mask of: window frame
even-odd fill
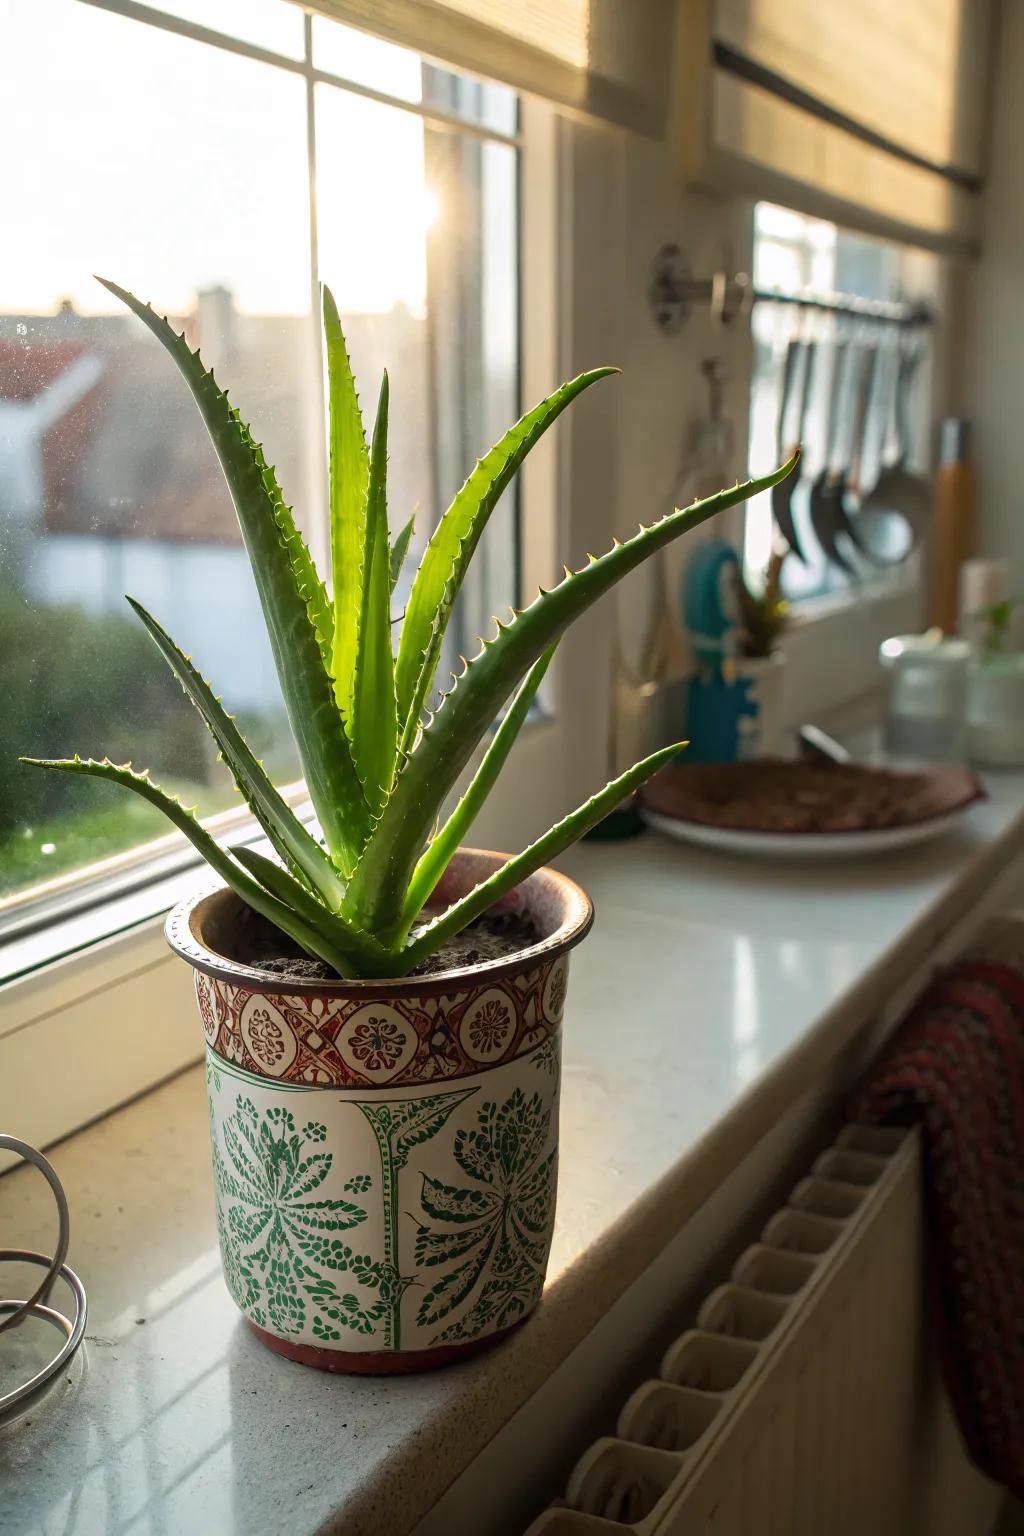
[[[170,834],[53,881],[49,890],[10,904],[8,924],[0,930],[0,1074],[10,1106],[18,1105],[18,1132],[36,1145],[48,1145],[199,1060],[203,1043],[195,1025],[190,976],[165,947],[161,932],[168,909],[211,881],[210,872],[180,833]],[[306,75],[308,95],[320,80],[489,141],[511,144],[518,150],[519,314],[519,400],[541,398],[565,375],[561,329],[557,322],[566,248],[559,222],[558,182],[566,150],[564,127],[546,103],[520,100],[519,132],[511,136],[356,85],[311,65],[311,16],[305,15],[306,61],[291,60],[130,0],[79,0],[96,7]],[[515,752],[516,795],[493,795],[474,828],[475,844],[514,849],[568,810],[579,763],[586,760],[588,745],[572,727],[566,661],[559,656],[545,681],[536,713],[526,722]],[[566,458],[555,433],[546,440],[523,468],[518,505],[517,572],[520,597],[551,582],[574,517],[566,492]],[[260,843],[263,832],[243,807],[210,819],[216,836],[232,843]],[[311,813],[302,783],[286,786],[285,795],[300,814]],[[310,533],[317,558],[323,557],[326,528],[322,519]],[[310,291],[318,293],[314,241]],[[311,146],[310,175],[315,176],[315,141]],[[56,1074],[45,1069],[52,1061],[62,1064]]]
[[[132,0],[77,0],[82,4],[300,76],[305,80],[310,223],[310,306],[314,315],[319,309],[318,237],[316,204],[317,134],[314,93],[320,83],[422,118],[432,126],[521,151],[523,135],[490,128],[439,106],[407,101],[314,65],[312,15],[302,13],[303,56],[297,59]],[[182,833],[170,832],[147,843],[134,845],[104,859],[37,882],[0,900],[0,984],[12,975],[12,966],[4,961],[4,947],[12,938],[71,917],[109,896],[119,896],[164,880],[167,874],[201,865],[201,860]],[[204,818],[204,823],[222,839],[236,833],[243,838],[254,823],[243,806]],[[328,529],[325,507],[305,521],[303,531],[321,570],[328,565]],[[312,457],[311,482],[318,487],[327,485],[326,435],[312,432],[308,451]],[[513,504],[515,543],[512,597],[519,603],[522,557],[518,547],[521,521],[517,495]],[[324,410],[324,378],[319,365],[311,382],[314,405]],[[282,794],[294,806],[306,798],[299,781],[283,787]],[[520,408],[522,399],[522,338],[520,334],[515,386]],[[63,953],[59,940],[54,946],[53,958]],[[517,218],[520,212],[521,190],[517,185]]]

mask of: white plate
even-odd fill
[[[641,817],[651,827],[681,841],[747,857],[798,860],[832,860],[838,856],[855,857],[898,850],[942,836],[956,826],[969,807],[965,805],[948,813],[904,826],[860,831],[821,833],[778,833],[718,827],[679,819],[640,806]]]

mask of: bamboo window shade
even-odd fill
[[[569,109],[653,136],[664,134],[670,81],[675,0],[305,0],[306,8],[399,43],[453,67],[505,83]]]
[[[992,34],[992,0],[694,0],[686,3],[692,31],[705,26],[705,57],[710,58],[710,88],[702,97],[703,121],[690,126],[706,159],[687,157],[707,175],[811,213],[940,248],[969,247],[975,238],[984,165],[985,113]]]

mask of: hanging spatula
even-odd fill
[[[836,461],[839,439],[847,343],[839,342],[835,349],[826,425],[826,453],[824,466],[812,485],[809,500],[809,515],[814,534],[828,561],[851,576],[856,576],[856,570],[837,545],[836,538],[838,529],[837,504],[841,511],[841,496],[837,495],[842,479],[842,470]]]
[[[808,382],[812,372],[813,356],[813,343],[803,344],[792,338],[788,343],[783,368],[776,436],[777,454],[780,462],[792,455],[794,447],[802,441],[803,429],[808,403]],[[771,490],[771,503],[773,518],[788,547],[803,564],[808,564],[795,528],[792,502],[798,479],[792,475]],[[785,433],[787,410],[801,350],[805,356],[804,379],[796,444],[786,448]]]

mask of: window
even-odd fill
[[[865,464],[867,482],[871,484],[882,452],[892,452],[890,406],[898,363],[896,330],[787,306],[761,303],[753,311],[754,363],[751,382],[750,473],[762,474],[775,465],[786,356],[792,342],[815,344],[810,354],[802,344],[795,359],[782,439],[784,449],[796,440],[808,356],[813,362],[803,436],[805,455],[801,481],[792,503],[795,527],[808,563],[787,556],[782,569],[783,592],[791,601],[842,589],[863,581],[898,580],[907,568],[896,563],[880,566],[863,557],[846,541],[841,548],[853,571],[848,574],[827,559],[809,523],[807,488],[826,466],[848,461],[862,367],[870,369]],[[836,294],[892,302],[919,296],[936,282],[937,257],[861,236],[766,202],[755,208],[753,284],[757,290],[828,297]],[[743,560],[750,580],[756,584],[767,565],[776,537],[769,498],[761,496],[748,507]],[[927,367],[918,366],[908,392],[911,433],[916,445],[927,423]],[[880,552],[890,562],[905,549],[905,532],[895,523],[882,534],[889,542]],[[835,441],[831,457],[827,440],[830,395],[836,378]],[[918,335],[912,345],[918,349],[918,364],[927,364],[926,341]],[[864,351],[878,348],[874,365]]]
[[[191,400],[159,346],[88,274],[107,274],[166,311],[201,349],[266,447],[315,552],[324,554],[326,477],[317,281],[327,280],[340,303],[364,408],[372,412],[384,364],[391,380],[390,510],[396,528],[418,510],[411,569],[438,515],[481,451],[516,417],[518,404],[517,109],[514,92],[447,73],[400,49],[276,0],[171,0],[141,21],[83,0],[0,0],[8,72],[0,102],[8,227],[0,279],[0,790],[0,911],[25,904],[53,881],[168,832],[160,813],[111,786],[20,768],[16,755],[105,754],[151,767],[157,780],[209,815],[238,803],[200,722],[122,599],[127,591],[150,607],[214,683],[281,784],[298,773],[247,561],[216,461]],[[452,624],[451,653],[466,649],[491,611],[516,600],[516,506],[511,492],[493,518],[480,574]]]

